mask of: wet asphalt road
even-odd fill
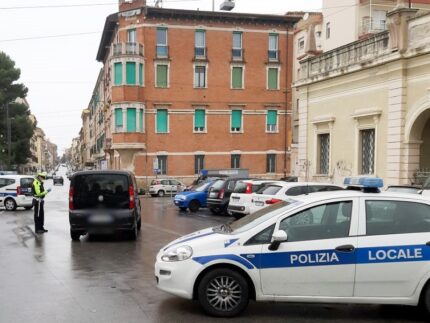
[[[50,231],[44,235],[35,235],[31,211],[18,210],[9,213],[0,208],[0,322],[200,322],[227,321],[204,316],[197,303],[171,296],[157,289],[153,269],[155,255],[162,246],[183,234],[232,220],[227,217],[215,217],[204,211],[194,214],[177,212],[170,198],[144,198],[142,231],[137,241],[122,241],[108,236],[90,240],[83,236],[80,242],[71,242],[69,235],[67,201],[68,183],[67,179],[64,186],[56,186],[46,200],[45,227]],[[328,305],[252,303],[241,317],[228,320],[235,322],[427,322],[425,316],[415,308],[387,306]],[[52,187],[52,181],[48,180],[45,186]]]

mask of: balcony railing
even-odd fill
[[[279,62],[279,50],[268,50],[268,61],[271,62]]]
[[[232,51],[232,60],[235,61],[243,61],[244,59],[244,49],[242,48],[233,48]]]
[[[311,58],[300,63],[300,80],[315,76],[323,76],[332,71],[339,70],[345,70],[345,68],[355,65],[371,61],[390,52],[389,45],[389,38],[388,31],[385,31],[364,40],[360,40],[325,53],[319,56]]]
[[[112,46],[112,56],[131,55],[135,55],[144,56],[144,48],[142,44],[133,42],[128,42],[124,43],[114,43]]]
[[[360,30],[360,35],[362,35],[374,33],[378,33],[386,30],[387,28],[386,22],[385,20],[381,20],[371,19],[370,17],[367,17],[363,18]]]
[[[195,47],[194,52],[195,55],[195,59],[207,59],[207,47]]]

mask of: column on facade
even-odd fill
[[[307,180],[309,172],[310,163],[308,159],[307,145],[308,135],[307,130],[308,132],[308,88],[306,87],[300,88],[298,109],[299,119],[299,135],[298,142],[299,176],[299,180]]]
[[[123,121],[123,131],[121,132],[126,132],[127,130],[127,108],[122,107]]]
[[[140,107],[137,107],[136,110],[136,132],[140,132],[143,130],[140,127],[140,117],[141,111]]]

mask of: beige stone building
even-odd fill
[[[430,169],[430,14],[417,14],[417,10],[408,8],[407,1],[398,1],[397,8],[387,13],[387,30],[334,49],[318,56],[304,58],[300,63],[300,72],[295,85],[298,92],[299,134],[299,155],[300,165],[299,174],[302,179],[332,181],[338,183],[343,181],[344,176],[370,174],[384,178],[386,184],[404,184],[414,182],[418,172]]]

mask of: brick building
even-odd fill
[[[145,6],[145,0],[120,0],[119,11],[107,18],[96,59],[104,64],[103,77],[97,95],[104,103],[104,121],[108,126],[105,136],[106,143],[104,149],[109,167],[115,169],[131,169],[139,177],[154,177],[154,168],[158,168],[163,175],[185,178],[192,178],[203,168],[248,168],[251,174],[258,176],[284,176],[290,173],[290,160],[289,155],[291,143],[290,114],[292,33],[293,25],[300,19],[299,15],[267,15],[212,12],[156,8]]]

